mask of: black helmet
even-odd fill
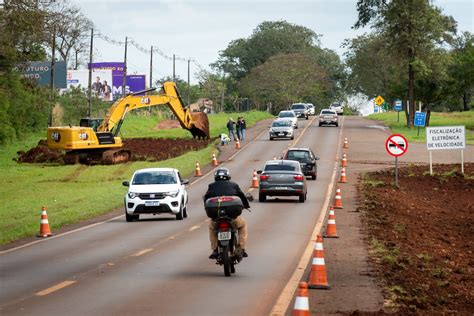
[[[223,168],[223,167],[217,169],[214,175],[215,181],[226,180],[228,180],[227,181],[231,179],[230,172],[228,168]]]

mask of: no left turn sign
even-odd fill
[[[396,157],[401,156],[407,151],[408,147],[408,142],[406,138],[403,135],[399,134],[393,134],[387,138],[385,145],[386,151],[391,155]]]

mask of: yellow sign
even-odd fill
[[[375,102],[378,106],[381,106],[385,101],[380,95],[376,97]]]

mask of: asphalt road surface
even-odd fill
[[[257,190],[251,191],[255,198],[251,205],[252,212],[243,214],[249,225],[248,257],[236,266],[237,272],[231,277],[224,277],[222,268],[209,259],[208,220],[203,209],[202,197],[213,176],[208,174],[189,186],[188,219],[177,221],[170,215],[142,216],[139,222],[126,223],[123,216],[77,231],[25,247],[0,254],[0,315],[30,315],[34,314],[67,315],[268,315],[295,269],[309,240],[322,208],[337,160],[341,127],[317,127],[317,120],[313,117],[308,121],[300,119],[295,141],[283,140],[269,141],[265,131],[239,151],[237,155],[223,164],[231,170],[232,178],[245,190],[249,190],[253,170],[262,168],[265,162],[275,156],[281,156],[287,147],[311,147],[320,158],[317,181],[308,180],[308,200],[299,204],[297,197],[275,200],[271,198],[265,203],[259,203]]]

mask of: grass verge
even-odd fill
[[[447,126],[464,125],[466,129],[466,143],[473,145],[474,143],[474,111],[467,111],[465,112],[456,112],[448,113],[432,112],[430,120],[430,126]],[[403,134],[409,141],[420,142],[426,142],[426,135],[425,128],[419,128],[419,134],[418,131],[418,126],[410,129],[406,127],[406,120],[405,115],[402,111],[400,114],[400,120],[398,123],[397,112],[387,112],[383,113],[373,114],[367,117],[371,119],[383,121],[390,128],[393,133]]]

